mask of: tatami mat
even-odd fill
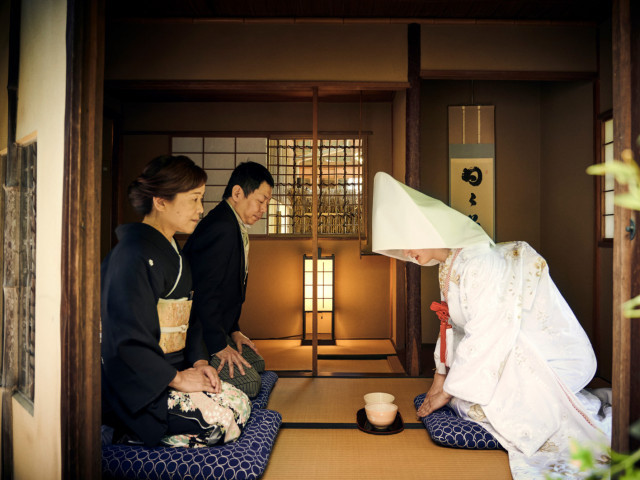
[[[279,378],[273,390],[267,408],[279,411],[284,419],[262,480],[302,479],[317,480],[333,479],[358,480],[370,479],[399,480],[425,479],[452,480],[505,480],[511,478],[507,454],[503,451],[480,451],[445,448],[433,443],[422,424],[416,417],[413,399],[430,388],[432,379],[416,378],[330,378],[322,377],[292,378]],[[356,424],[356,412],[364,406],[363,394],[379,391],[393,394],[406,428],[400,433],[389,435],[374,435],[360,431]]]
[[[299,479],[314,480],[338,479],[397,480],[427,479],[450,480],[496,480],[511,479],[507,454],[502,451],[482,451],[451,449],[437,446],[433,443],[424,429],[408,429],[393,435],[371,435],[358,430],[324,430],[314,429],[304,430],[280,429],[269,463],[262,479],[267,480]]]
[[[318,355],[344,356],[347,358],[318,359],[318,373],[339,373],[390,374],[395,373],[404,374],[401,364],[397,359],[392,343],[388,340],[337,340],[335,345],[318,345]],[[301,345],[299,340],[253,340],[265,360],[266,368],[275,371],[310,371],[312,367],[312,347],[308,345]],[[368,356],[389,356],[389,359],[365,358]]]
[[[405,423],[417,423],[413,399],[419,394],[426,392],[431,384],[432,379],[415,378],[280,378],[269,399],[268,408],[280,412],[285,423],[356,423],[357,410],[364,407],[363,395],[370,392],[381,391],[394,395],[401,414]]]

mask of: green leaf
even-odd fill
[[[623,315],[628,318],[640,318],[640,309],[637,308],[640,306],[640,295],[636,297],[627,301],[622,304]]]
[[[614,201],[615,204],[628,209],[640,210],[640,198],[636,195],[629,193],[623,193],[625,194],[616,195]]]
[[[579,463],[581,471],[588,471],[593,469],[595,465],[593,454],[590,449],[580,445],[576,442],[572,440],[570,451],[571,449],[571,459],[576,461]]]
[[[640,171],[636,163],[627,163],[615,160],[611,162],[595,164],[587,167],[587,173],[592,174],[599,174],[608,173],[613,174],[622,178],[637,178]]]

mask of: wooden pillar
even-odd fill
[[[99,328],[100,324],[99,251],[101,173],[102,107],[104,56],[104,4],[102,0],[69,0],[67,4],[67,80],[65,126],[63,214],[61,265],[61,461],[62,479],[101,479],[101,442],[100,438],[101,410]]]
[[[13,394],[17,388],[18,376],[18,312],[19,298],[17,286],[20,271],[19,260],[19,191],[18,187],[20,175],[16,144],[16,138],[20,45],[21,5],[20,0],[12,0],[10,7],[10,20],[3,25],[9,27],[9,51],[7,89],[8,129],[6,165],[2,165],[3,169],[2,175],[4,192],[2,204],[3,210],[2,234],[3,268],[2,280],[3,284],[2,299],[2,347],[2,416],[1,431],[2,465],[1,478],[9,480],[13,477],[13,419],[12,410]]]
[[[312,219],[311,227],[312,229],[312,256],[313,269],[312,273],[313,279],[312,285],[313,293],[312,308],[313,306],[312,321],[312,376],[318,375],[318,313],[317,309],[318,299],[317,291],[318,291],[318,200],[318,161],[317,157],[318,145],[318,87],[313,87],[313,110],[312,133]]]
[[[640,239],[637,234],[633,241],[626,230],[632,219],[640,227],[640,212],[616,207],[616,221],[614,238],[613,327],[613,423],[612,448],[622,453],[638,447],[638,442],[630,442],[629,425],[640,418],[640,323],[640,319],[630,319],[623,316],[621,306],[623,302],[640,294]],[[632,148],[636,161],[640,160],[640,150],[636,142],[640,132],[640,67],[636,61],[640,55],[640,5],[634,0],[614,0],[612,13],[613,77],[614,157],[619,159],[623,150]],[[616,194],[626,191],[626,187],[616,184]]]
[[[412,188],[419,189],[420,185],[420,32],[420,24],[408,24],[408,80],[410,85],[407,91],[406,100],[406,170],[405,183]],[[405,272],[406,278],[406,310],[407,314],[406,343],[406,368],[409,375],[416,376],[420,374],[420,358],[422,341],[421,324],[421,278],[420,267],[413,263],[407,263]]]
[[[631,79],[630,83],[631,87],[630,94],[627,98],[631,109],[631,141],[630,146],[633,150],[636,161],[640,162],[640,65],[638,61],[640,57],[640,4],[636,1],[630,1],[630,57]],[[630,343],[631,341],[629,371],[631,372],[630,379],[630,424],[640,421],[640,318],[631,320]],[[631,297],[640,296],[640,241],[637,234],[632,247],[633,257],[629,264],[631,284]],[[630,440],[630,450],[640,449],[640,439],[634,438]],[[640,222],[640,212],[635,212],[636,218],[636,227]]]

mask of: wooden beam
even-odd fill
[[[105,92],[123,101],[139,102],[146,101],[220,101],[243,102],[265,101],[292,102],[312,102],[313,88],[318,88],[318,100],[324,102],[358,102],[361,94],[367,102],[391,102],[395,91],[407,88],[408,82],[370,82],[336,81],[230,81],[205,80],[110,80],[105,82]]]
[[[101,444],[100,435],[101,413],[99,328],[100,324],[99,251],[101,172],[102,108],[104,50],[104,4],[102,0],[69,0],[67,4],[67,81],[65,127],[64,172],[61,284],[61,431],[62,479],[99,479],[101,475]]]
[[[422,70],[420,74],[421,78],[425,79],[442,80],[479,80],[496,81],[500,80],[519,81],[569,81],[594,80],[598,77],[598,72],[584,71],[508,71],[486,70]]]
[[[420,49],[420,24],[410,24],[407,29],[408,35],[408,79],[411,86],[407,89],[406,104],[406,184],[412,188],[419,189],[420,185]],[[416,376],[420,374],[420,357],[422,340],[421,325],[421,275],[419,266],[409,262],[406,266],[406,310],[407,314],[406,343],[406,368],[409,375]]]

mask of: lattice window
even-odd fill
[[[240,163],[247,161],[253,161],[266,166],[267,162],[267,137],[202,136],[198,137],[185,137],[173,136],[172,141],[172,155],[186,155],[204,169],[208,175],[204,200],[204,211],[205,215],[221,201],[227,183],[234,168]],[[264,217],[249,229],[249,234],[265,234],[267,221]]]
[[[208,177],[204,200],[205,214],[221,201],[223,192],[232,171],[239,163],[250,160],[267,166],[274,177],[273,196],[266,216],[249,229],[249,234],[288,235],[310,235],[312,206],[311,184],[312,180],[312,139],[308,137],[298,137],[275,135],[266,135],[262,137],[208,136],[172,137],[172,154],[187,156],[207,171]],[[366,139],[355,136],[321,136],[318,145],[318,233],[322,235],[343,236],[355,236],[364,231],[364,199],[363,194]]]
[[[15,158],[8,160],[5,182],[4,251],[4,331],[5,342],[4,361],[10,362],[5,369],[11,377],[3,379],[6,384],[15,380],[18,391],[33,405],[35,378],[35,303],[36,273],[35,265],[36,247],[36,183],[37,149],[36,142],[25,146],[18,146]],[[13,369],[17,363],[17,372]]]
[[[364,139],[350,137],[336,138],[323,137],[318,140],[317,166],[318,200],[318,234],[336,236],[356,236],[363,230],[364,204],[363,200],[364,172]],[[268,167],[274,178],[275,186],[272,200],[269,206],[268,235],[310,235],[312,222],[312,139],[307,137],[301,138],[284,138],[270,137],[269,143]]]
[[[615,181],[612,174],[607,174],[602,177],[597,177],[597,183],[599,186],[599,197],[598,210],[600,230],[600,241],[606,243],[611,243],[614,236],[614,193]],[[599,162],[604,163],[614,162],[614,146],[613,117],[609,115],[600,121],[601,133],[600,157]]]
[[[37,146],[35,142],[18,150],[22,165],[21,220],[20,272],[23,303],[19,334],[20,351],[18,389],[30,399],[34,401],[35,351],[35,326],[36,250],[36,172]]]

